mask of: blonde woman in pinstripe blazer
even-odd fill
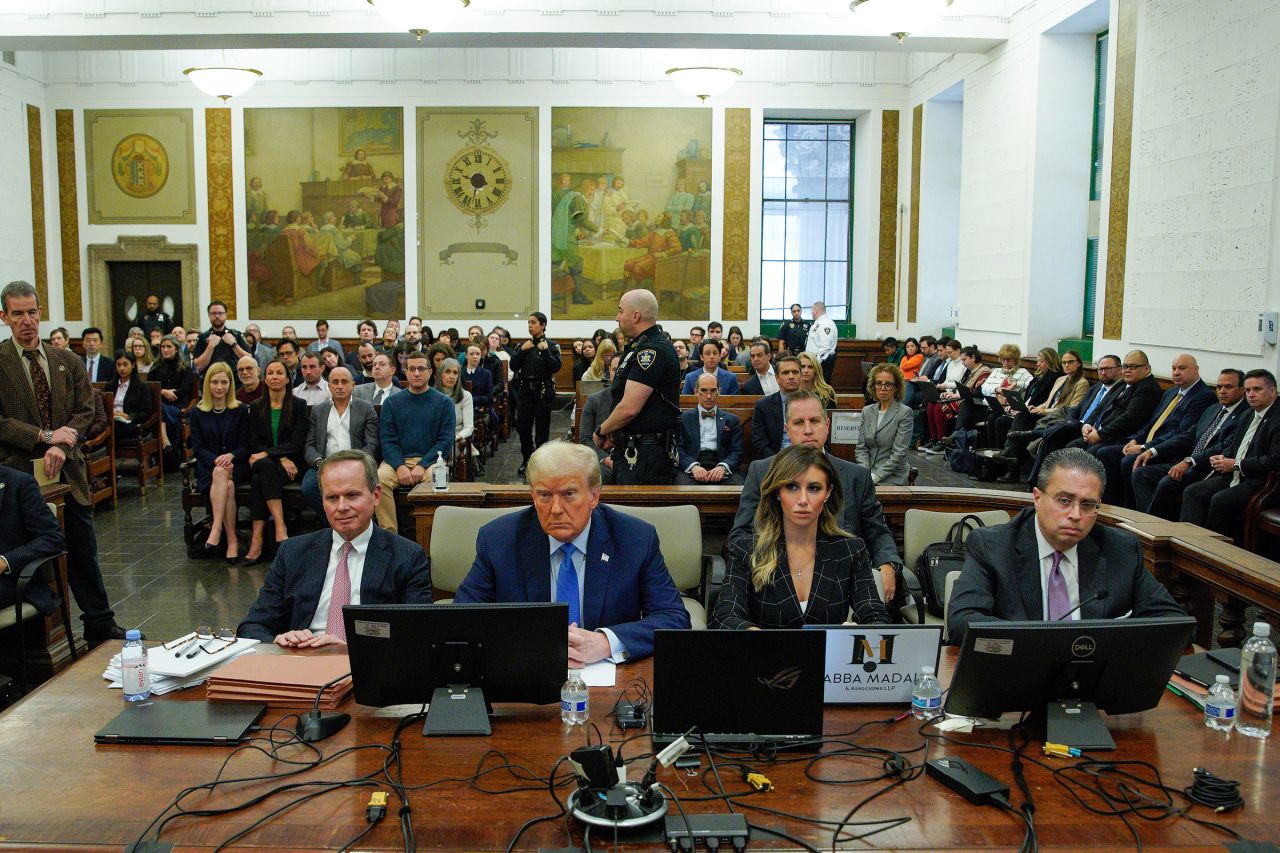
[[[852,618],[859,624],[888,623],[888,616],[878,596],[868,552],[862,540],[838,528],[843,496],[839,480],[827,456],[819,450],[802,445],[790,447],[777,455],[763,481],[754,524],[755,533],[744,530],[730,539],[728,570],[712,618],[713,626],[726,629],[791,628],[804,625],[841,624]]]

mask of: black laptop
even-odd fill
[[[266,709],[264,704],[250,704],[171,700],[152,701],[129,704],[114,719],[95,734],[94,741],[101,744],[198,745],[231,746],[241,744]]]
[[[826,632],[797,630],[743,631],[707,630],[660,630],[655,632],[651,729],[655,751],[661,749],[693,727],[697,731],[689,739],[693,747],[750,748],[766,745],[790,748],[817,748],[822,737]]]

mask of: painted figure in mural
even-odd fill
[[[665,211],[659,215],[653,231],[644,238],[628,242],[630,247],[647,249],[645,255],[627,260],[624,264],[624,278],[628,286],[640,286],[645,280],[653,277],[659,260],[679,254],[682,250],[680,239],[671,227],[671,216]]]
[[[648,230],[647,226],[639,222],[637,213],[629,209],[622,210],[621,217],[625,229],[623,242],[642,238],[648,235]]]
[[[262,177],[254,176],[250,180],[248,189],[246,193],[246,207],[250,221],[255,221],[255,214],[257,223],[262,223],[268,207],[268,202],[266,193],[263,189]]]
[[[363,264],[360,254],[351,248],[354,237],[340,231],[337,225],[337,218],[335,212],[329,211],[323,214],[322,221],[319,232],[327,238],[324,242],[323,247],[331,258],[336,260],[345,268],[353,272],[353,283],[360,283],[360,274]]]
[[[258,230],[265,232],[276,233],[280,232],[281,228],[278,211],[273,209],[268,209],[263,215]]]
[[[602,176],[592,182],[590,193],[585,188],[583,192],[588,201],[589,209],[589,218],[597,233],[603,231],[606,225],[605,199],[610,189],[610,184],[608,176]]]
[[[677,222],[681,211],[688,211],[692,214],[695,198],[693,194],[687,191],[685,179],[681,178],[676,181],[675,190],[668,201],[664,211],[669,214],[671,222]]]
[[[692,210],[695,215],[700,211],[704,213],[708,221],[710,220],[712,199],[710,189],[706,181],[699,181],[697,192]]]
[[[400,223],[399,212],[403,199],[403,188],[398,185],[392,172],[384,171],[381,176],[381,186],[373,196],[381,203],[381,226],[385,229],[393,227]]]
[[[589,226],[586,196],[570,187],[571,177],[567,174],[561,174],[558,188],[553,194],[556,204],[552,219],[552,263],[554,272],[566,272],[572,277],[574,288],[571,299],[574,304],[591,304],[591,300],[581,290],[582,258],[578,250],[578,243]]]
[[[688,251],[701,248],[702,238],[701,231],[692,223],[690,211],[682,210],[679,215],[678,223],[674,229],[678,235],[682,249]]]
[[[627,204],[628,198],[627,194],[623,188],[624,183],[621,177],[616,177],[606,190],[602,206],[605,234],[610,239],[625,239],[627,225],[622,216]]]
[[[374,227],[373,217],[367,211],[362,208],[357,200],[353,199],[348,202],[348,207],[341,220],[341,228],[351,230]]]
[[[375,173],[371,165],[367,162],[365,149],[361,148],[354,152],[353,159],[344,166],[341,175],[342,179],[372,179]]]
[[[698,248],[704,250],[710,250],[710,234],[711,230],[708,220],[708,214],[699,210],[694,212],[694,220],[693,225],[698,231],[700,235],[700,242]]]
[[[290,210],[286,217],[286,224],[283,231],[289,242],[292,251],[295,264],[302,275],[308,275],[320,265],[323,260],[318,251],[312,236],[304,226],[302,212],[297,210]]]

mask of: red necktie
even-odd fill
[[[351,586],[348,568],[348,557],[354,548],[350,542],[343,542],[334,576],[330,603],[325,632],[345,642],[346,638],[342,611],[342,607],[350,603],[351,593]]]

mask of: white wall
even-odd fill
[[[963,138],[963,101],[931,99],[925,102],[922,141],[918,272],[917,331],[921,334],[936,334],[938,329],[951,324],[951,308],[957,304],[957,287],[960,216],[960,184]]]
[[[34,283],[35,273],[30,196],[27,103],[41,107],[41,120],[45,126],[44,149],[54,148],[53,113],[43,107],[44,96],[38,84],[22,75],[12,67],[0,62],[0,161],[7,165],[0,173],[0,232],[5,235],[5,250],[0,253],[0,284],[19,279]],[[47,243],[54,244],[58,239],[56,194],[57,190],[56,158],[45,165],[44,183],[47,203],[52,197],[54,220],[46,219]],[[51,316],[61,316],[61,280],[60,257],[57,266],[49,262],[51,300],[57,290],[57,306],[51,305]],[[0,341],[10,336],[7,327],[0,325]]]

